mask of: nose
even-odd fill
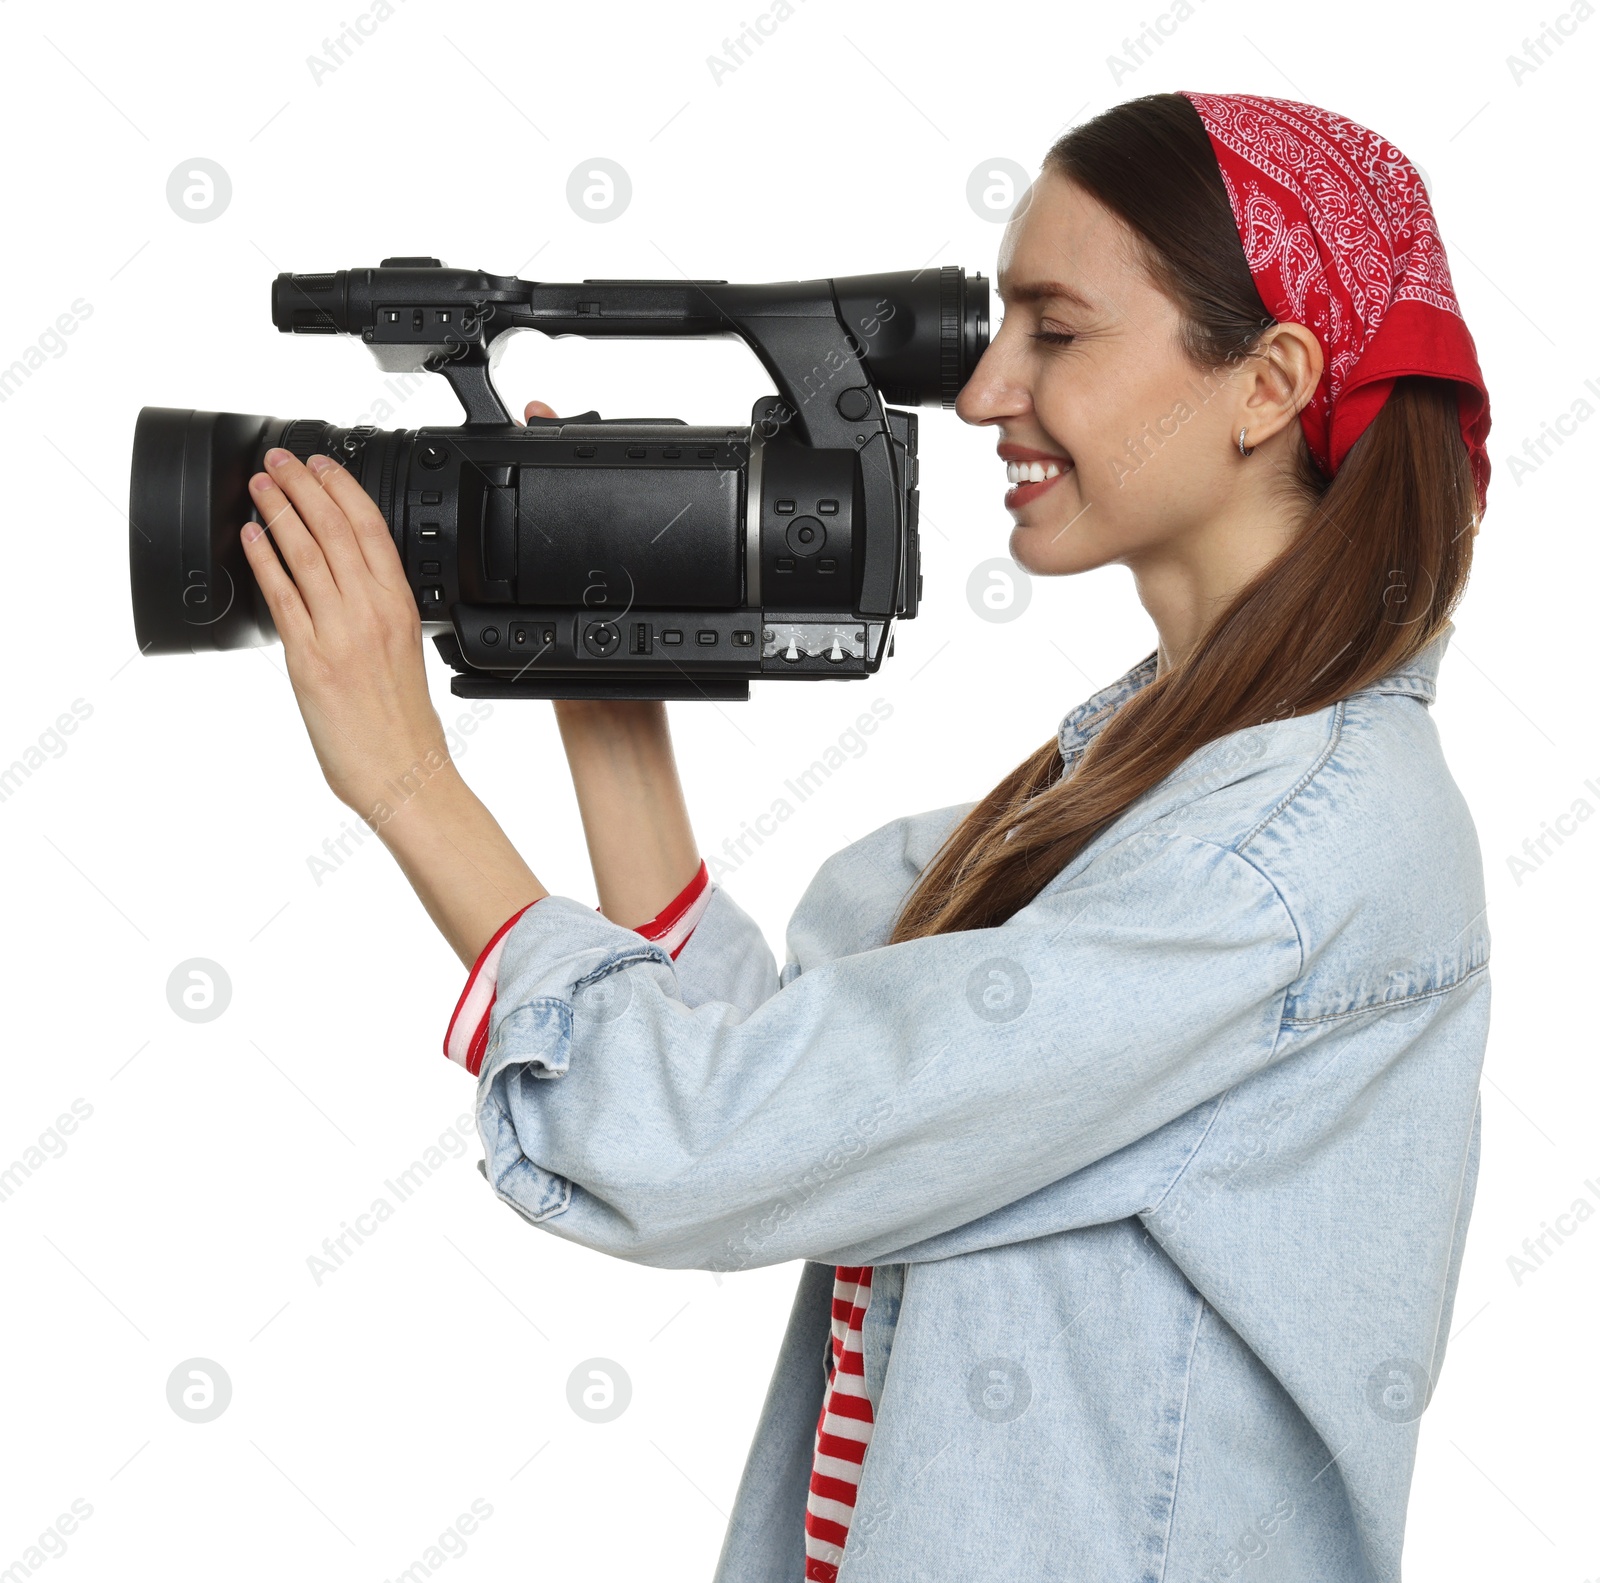
[[[967,424],[984,425],[1016,418],[1027,411],[1031,404],[1031,395],[1012,355],[1012,338],[1004,321],[990,342],[969,379],[958,394],[955,409],[958,416]]]

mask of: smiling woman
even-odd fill
[[[962,418],[998,430],[1016,561],[1042,576],[1126,564],[1157,633],[1156,649],[1061,719],[1045,743],[981,800],[897,818],[827,859],[793,913],[781,972],[759,930],[698,857],[661,704],[557,704],[601,907],[548,893],[452,765],[423,675],[418,617],[381,515],[340,466],[274,452],[251,488],[269,531],[243,530],[320,763],[336,794],[365,813],[395,776],[430,769],[378,832],[470,973],[445,1036],[446,1053],[476,1078],[483,1175],[497,1197],[544,1232],[647,1266],[725,1270],[804,1260],[795,1303],[724,1542],[718,1582],[1226,1578],[1248,1563],[1256,1583],[1396,1583],[1419,1417],[1440,1371],[1476,1176],[1489,954],[1477,838],[1428,716],[1486,489],[1487,399],[1418,172],[1378,134],[1318,107],[1257,97],[1161,94],[1115,107],[1063,137],[1005,236],[999,276],[1007,317],[957,400]]]
[[[1159,632],[1155,676],[1069,781],[1049,743],[990,793],[954,835],[901,917],[895,937],[999,921],[1024,904],[1075,852],[1198,747],[1240,729],[1326,707],[1379,677],[1443,630],[1464,587],[1488,479],[1486,394],[1420,177],[1393,145],[1325,111],[1247,96],[1168,95],[1133,101],[1068,134],[1051,151],[1022,218],[1008,227],[997,281],[1006,320],[957,402],[964,419],[1000,428],[1002,458],[1058,466],[1058,474],[1008,491],[1014,559],[1039,576],[1125,563]]]

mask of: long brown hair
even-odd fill
[[[1317,467],[1301,432],[1295,468],[1283,481],[1285,500],[1305,518],[1295,538],[1218,613],[1190,654],[1121,704],[1066,778],[1055,735],[1008,774],[951,833],[908,897],[890,935],[893,941],[998,925],[1033,899],[1099,832],[1206,743],[1238,730],[1326,707],[1388,673],[1429,643],[1448,621],[1467,580],[1479,508],[1452,381],[1405,375],[1330,479]],[[1254,286],[1213,150],[1197,111],[1184,96],[1170,92],[1127,101],[1066,134],[1049,150],[1044,169],[1067,176],[1131,226],[1150,277],[1182,310],[1184,351],[1199,370],[1217,371],[1249,354],[1272,319]]]

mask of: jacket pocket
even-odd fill
[[[862,1323],[863,1388],[876,1417],[903,1294],[906,1266],[902,1262],[874,1266],[870,1299]]]

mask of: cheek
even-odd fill
[[[1176,393],[1172,382],[1120,391],[1098,406],[1083,426],[1083,449],[1073,453],[1080,458],[1081,487],[1107,509],[1115,510],[1120,500],[1146,505],[1207,487],[1218,463],[1225,460],[1223,443],[1215,438],[1213,417]]]
[[[1123,377],[1120,371],[1109,371],[1065,359],[1040,373],[1035,389],[1035,405],[1042,427],[1072,455],[1080,473],[1080,485],[1098,490],[1115,481],[1114,459],[1131,459],[1141,427],[1162,411],[1136,382]]]

